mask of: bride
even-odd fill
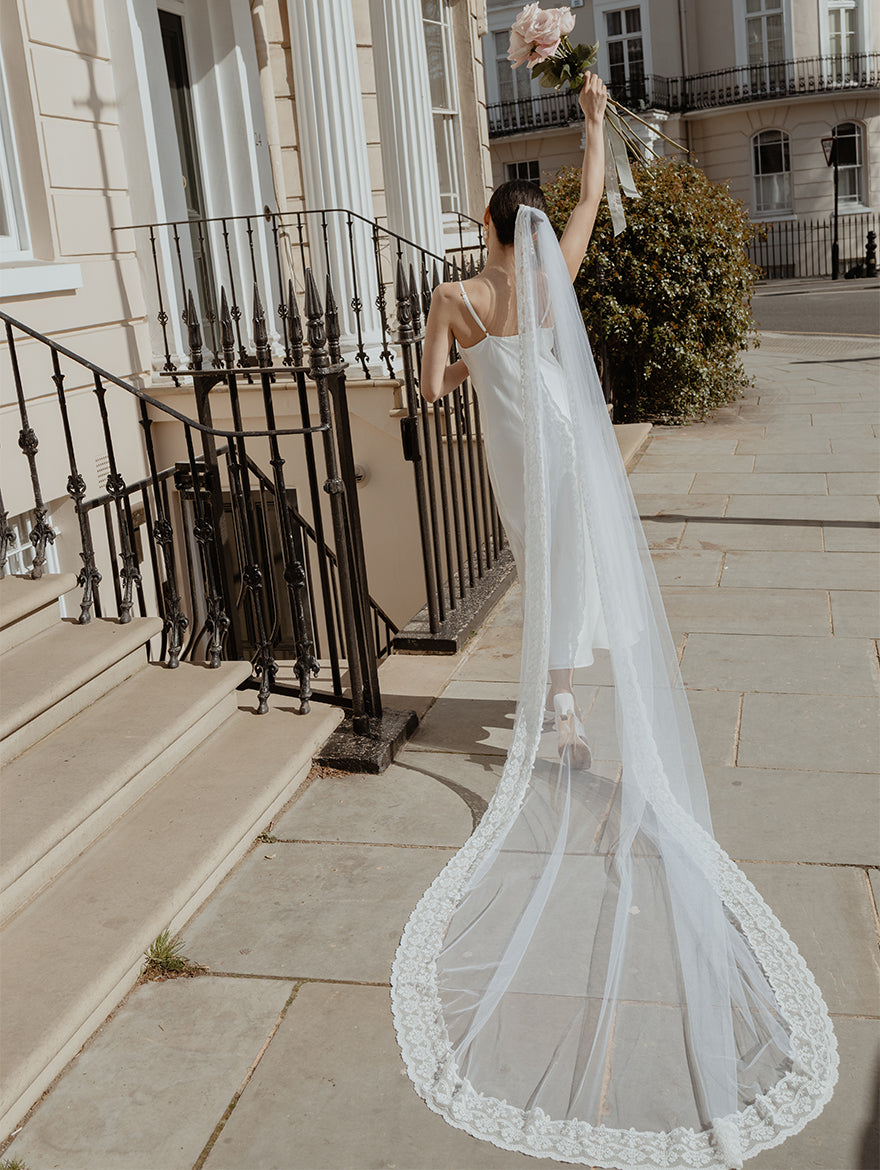
[[[580,96],[587,131],[581,195],[559,242],[550,226],[538,186],[514,181],[496,189],[487,209],[488,259],[478,277],[436,288],[427,322],[421,369],[421,393],[432,402],[470,376],[480,403],[490,477],[523,588],[523,662],[512,737],[497,791],[479,826],[424,894],[404,931],[391,976],[395,1025],[408,1073],[427,1104],[451,1124],[507,1150],[614,1170],[728,1170],[801,1129],[830,1098],[837,1075],[836,1043],[823,999],[794,944],[750,882],[714,840],[697,744],[657,581],[602,395],[572,284],[587,249],[604,183],[603,117],[607,91],[599,79],[589,74]],[[454,343],[462,359],[447,364]]]

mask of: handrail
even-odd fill
[[[93,372],[104,381],[120,387],[146,404],[167,414],[189,427],[204,434],[226,439],[256,437],[267,437],[271,435],[301,435],[324,432],[329,427],[323,424],[306,428],[276,428],[257,430],[218,429],[202,423],[178,411],[172,407],[154,398],[146,392],[72,351],[45,335],[0,310],[0,317],[6,324],[8,339],[10,329],[13,327],[46,345],[51,349]],[[297,372],[295,367],[271,367],[266,372]],[[177,371],[181,375],[198,376],[203,371]],[[224,370],[217,370],[218,375]]]
[[[277,498],[273,481],[248,454],[246,461],[249,469],[269,493]],[[298,509],[289,504],[288,508],[299,526],[313,542],[317,547],[319,543],[318,537],[314,528],[306,519]],[[370,596],[369,603],[371,608],[390,629],[394,633],[399,633],[399,628],[379,604]],[[338,569],[338,559],[332,548],[324,541],[324,554],[332,565]]]

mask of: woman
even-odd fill
[[[524,614],[520,685],[511,742],[496,793],[474,834],[446,865],[416,907],[404,932],[391,975],[395,1025],[409,1075],[428,1105],[453,1125],[503,1148],[566,1162],[625,1170],[728,1170],[801,1129],[829,1100],[837,1075],[836,1043],[823,999],[793,943],[756,890],[714,840],[697,743],[655,575],[598,380],[571,281],[583,258],[601,192],[603,85],[590,76],[582,94],[587,142],[581,200],[558,243],[532,186],[499,188],[488,208],[490,249],[484,273],[463,285],[439,286],[429,316],[422,368],[422,392],[433,401],[471,373],[480,402],[493,484],[523,586]],[[547,669],[557,717],[557,738],[543,735]],[[446,356],[454,339],[464,358],[446,370]],[[594,750],[590,759],[575,695]]]
[[[434,292],[426,328],[421,370],[421,393],[432,403],[470,376],[480,402],[484,422],[486,453],[494,493],[521,582],[524,578],[524,514],[522,460],[522,409],[519,394],[514,236],[517,208],[523,204],[547,210],[541,187],[526,181],[511,181],[496,189],[483,215],[488,239],[487,261],[479,275],[468,281],[441,284]],[[563,537],[563,546],[556,550],[556,562],[566,567],[555,576],[558,594],[551,605],[550,685],[547,703],[555,717],[560,755],[569,746],[579,764],[589,766],[590,752],[573,696],[573,669],[591,665],[593,647],[607,647],[588,541],[583,545],[586,556],[580,564],[571,564],[571,546]],[[559,243],[572,281],[576,278],[589,243],[605,182],[603,122],[607,98],[606,85],[589,71],[578,99],[585,116],[585,147],[580,196]],[[570,510],[577,505],[565,498],[566,483],[555,483],[553,495],[558,506]],[[447,361],[453,341],[464,358],[449,365]],[[545,362],[544,376],[553,374]]]

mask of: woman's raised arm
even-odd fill
[[[599,204],[604,190],[605,170],[603,125],[607,96],[606,86],[598,76],[587,71],[584,84],[579,94],[579,103],[585,115],[585,150],[581,181],[580,199],[570,215],[560,241],[560,245],[572,280],[576,277],[584,258],[594,225]]]

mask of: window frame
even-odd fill
[[[436,150],[439,146],[437,119],[442,120],[444,148],[451,173],[451,190],[447,192],[438,191],[444,224],[450,219],[454,220],[462,205],[467,205],[466,194],[462,194],[464,173],[461,128],[461,114],[458,85],[454,37],[450,0],[437,0],[441,20],[425,16],[424,7],[420,2],[422,25],[423,29],[429,24],[440,27],[444,60],[446,91],[449,105],[435,108],[432,94],[431,117]],[[438,179],[443,181],[438,150]],[[449,200],[452,206],[444,207],[444,199]]]
[[[864,126],[855,119],[851,118],[841,122],[835,123],[832,129],[832,136],[844,126],[853,126],[856,132],[854,136],[856,143],[857,160],[856,164],[839,165],[838,169],[841,176],[844,171],[854,171],[858,176],[858,194],[856,198],[848,198],[839,195],[839,211],[844,214],[855,211],[862,211],[868,208],[866,193],[868,171],[866,164],[866,147],[867,137]]]
[[[872,46],[872,21],[871,4],[865,0],[818,0],[819,37],[821,57],[831,57],[830,11],[836,8],[851,8],[857,12],[856,26],[856,54],[869,51],[868,46]]]
[[[734,27],[734,38],[737,68],[746,69],[750,67],[746,24],[747,17],[756,15],[747,12],[747,0],[732,0]],[[780,0],[783,18],[783,29],[784,51],[783,60],[788,61],[794,59],[793,24],[793,7],[792,0]]]
[[[520,180],[524,178],[528,181],[536,183],[540,185],[540,159],[528,159],[505,163],[505,181]],[[511,171],[517,171],[523,167],[527,167],[530,173],[526,175],[516,174],[511,174]],[[534,177],[531,173],[533,167],[535,172]]]
[[[794,196],[791,161],[791,137],[788,131],[780,127],[766,126],[754,132],[749,138],[749,152],[753,199],[753,215],[763,221],[770,219],[791,217],[794,213]],[[762,173],[756,169],[756,148],[760,149],[759,139],[765,134],[780,134],[787,163],[787,169]],[[759,193],[762,189],[760,180],[773,175],[787,175],[787,187],[788,199],[785,206],[770,208],[760,206]]]
[[[605,33],[607,12],[635,8],[640,9],[640,17],[643,59],[643,77],[647,79],[654,75],[650,18],[650,4],[645,0],[594,0],[593,6],[594,14],[594,35],[599,39],[599,48],[596,65],[599,74],[608,84],[610,77],[610,64]]]
[[[0,262],[6,264],[33,260],[32,240],[27,214],[21,170],[4,63],[0,53],[0,193],[9,221],[10,232],[0,235]]]

